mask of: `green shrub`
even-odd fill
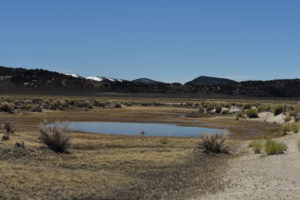
[[[33,105],[31,104],[27,104],[26,107],[27,110],[31,110],[33,107]]]
[[[258,112],[263,112],[270,111],[271,108],[269,107],[271,106],[261,105],[259,106],[258,107]]]
[[[245,104],[243,108],[246,109],[250,109],[251,107],[251,105],[249,104]]]
[[[206,108],[206,112],[209,113],[215,108],[214,105],[209,104]]]
[[[246,113],[249,118],[258,118],[258,113],[257,109],[252,109],[252,108],[248,110],[247,109]]]
[[[284,135],[288,134],[290,132],[297,133],[299,129],[299,124],[295,123],[288,123],[284,125],[283,124],[282,130]]]
[[[269,139],[270,140],[266,140],[265,145],[265,153],[268,155],[282,154],[288,149],[287,145],[281,142],[277,142],[273,140]]]
[[[204,102],[201,103],[204,108],[206,108],[210,105],[208,103]]]
[[[282,106],[275,106],[273,109],[273,113],[275,116],[280,114],[284,112],[285,110],[286,109]]]
[[[216,113],[221,113],[222,109],[222,107],[220,106],[216,106],[215,110],[216,108]]]
[[[230,108],[230,104],[229,103],[225,103],[227,104],[224,104],[225,109],[226,108]]]

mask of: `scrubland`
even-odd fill
[[[194,197],[200,197],[223,191],[228,186],[227,173],[233,163],[246,153],[242,149],[247,149],[247,154],[262,157],[273,157],[274,152],[268,153],[275,141],[282,143],[283,154],[290,151],[290,144],[283,148],[285,142],[281,141],[281,137],[289,137],[298,132],[299,108],[298,102],[293,100],[239,100],[187,99],[116,98],[68,97],[7,96],[0,99],[0,118],[3,125],[1,137],[9,135],[9,139],[0,140],[0,199],[188,199]],[[233,133],[224,142],[226,153],[222,150],[217,153],[208,152],[200,148],[204,138],[150,137],[146,135],[132,136],[111,135],[87,133],[76,131],[67,131],[70,138],[70,146],[67,152],[56,152],[40,141],[40,125],[45,123],[58,121],[109,121],[163,123],[170,123],[185,126],[196,126],[227,129]],[[13,131],[8,133],[5,126],[8,122]],[[248,146],[252,140],[257,141]],[[240,147],[247,143],[247,147]],[[297,146],[297,140],[293,144]]]

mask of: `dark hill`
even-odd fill
[[[151,79],[145,78],[142,78],[134,80],[131,82],[137,83],[141,83],[147,85],[152,85],[161,84],[162,82],[155,81]]]
[[[198,86],[211,85],[215,85],[230,84],[235,83],[237,82],[230,79],[221,78],[213,77],[203,76],[201,76],[197,78],[192,80],[193,81],[190,81],[184,84],[187,85]]]

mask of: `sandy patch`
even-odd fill
[[[232,106],[229,110],[229,113],[234,113],[241,112],[241,108],[236,106]]]
[[[284,114],[283,113],[275,116],[274,115],[272,112],[262,112],[258,114],[258,118],[254,118],[250,119],[247,120],[257,121],[273,123],[277,123],[281,124],[285,123],[285,118],[288,117]]]
[[[192,200],[241,200],[239,199],[248,200],[279,200],[283,199],[288,200],[300,199],[300,153],[297,148],[296,144],[300,137],[299,133],[284,137],[279,139],[288,145],[288,151],[284,154],[264,157],[254,154],[250,148],[248,148],[248,142],[245,142],[242,146],[241,151],[246,151],[245,155],[233,160],[231,164],[231,168],[226,172],[225,179],[226,183],[225,190],[214,194],[210,194],[203,197],[195,198]]]

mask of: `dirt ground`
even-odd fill
[[[215,193],[204,196],[192,198],[194,200],[238,200],[242,199],[247,200],[283,200],[281,199],[290,200],[298,200],[300,196],[300,177],[299,173],[300,169],[300,153],[296,145],[300,137],[300,133],[291,135],[276,139],[283,142],[289,147],[285,154],[275,155],[265,157],[260,155],[254,154],[250,148],[248,148],[248,142],[241,142],[240,153],[244,155],[231,160],[229,164],[231,166],[227,170],[224,179],[225,187],[223,191],[219,191]]]

